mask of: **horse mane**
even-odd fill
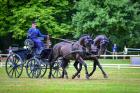
[[[87,34],[82,34],[84,35],[81,35],[78,41],[80,45],[85,46],[84,42],[85,38],[86,38],[90,39],[91,37],[91,36]]]
[[[84,37],[86,36],[90,36],[86,34],[82,34],[84,35],[81,35],[78,41],[80,45],[84,46]]]
[[[94,45],[95,45],[99,42],[101,41],[99,40],[106,40],[106,42],[109,42],[109,39],[105,36],[107,35],[97,35],[94,40]]]

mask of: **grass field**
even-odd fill
[[[6,74],[5,69],[4,67],[0,67],[0,93],[140,93],[140,68],[123,68],[119,69],[115,68],[104,68],[104,69],[108,74],[109,78],[108,79],[104,79],[102,74],[98,67],[97,70],[92,77],[91,76],[89,80],[85,80],[84,69],[82,70],[81,77],[80,79],[76,78],[75,79],[71,79],[72,74],[76,71],[72,68],[68,68],[69,79],[48,79],[47,76],[49,74],[46,74],[44,78],[36,79],[32,79],[28,78],[25,72],[25,70],[20,78],[9,78]],[[117,64],[117,63],[122,64],[130,63],[129,60],[100,60],[102,64],[110,63]],[[91,68],[89,68],[89,70],[90,72]]]

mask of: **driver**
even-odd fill
[[[33,27],[29,28],[27,35],[28,38],[32,40],[33,40],[34,44],[35,42],[36,54],[40,54],[42,50],[43,50],[45,45],[44,44],[38,37],[48,38],[47,37],[47,35],[43,35],[37,27],[36,29],[36,22],[34,21],[32,22],[32,26]]]

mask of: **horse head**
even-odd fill
[[[87,51],[91,50],[91,45],[93,41],[90,35],[85,35],[81,36],[81,38],[79,40],[80,45],[81,45],[87,49],[89,50]]]
[[[98,35],[94,40],[94,46],[96,46],[98,50],[98,54],[99,56],[105,53],[105,51],[109,42],[109,39],[104,35]]]

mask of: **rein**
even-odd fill
[[[78,41],[74,40],[68,40],[60,38],[52,37],[51,38],[63,41],[70,43],[72,43],[72,47],[74,44],[75,43]],[[79,42],[77,43],[81,46],[82,46],[83,49],[86,50],[86,47],[83,46],[79,44]]]
[[[52,37],[50,38],[63,41],[70,43],[73,43],[77,41],[75,40],[69,40],[60,38]]]

